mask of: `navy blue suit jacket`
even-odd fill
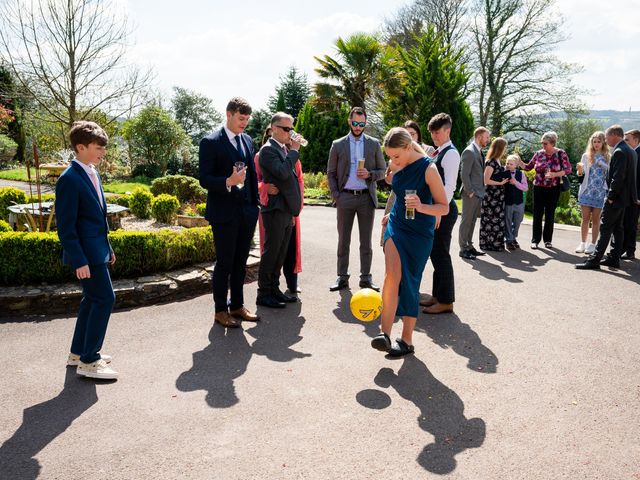
[[[85,265],[95,265],[107,263],[113,251],[108,239],[108,227],[105,201],[99,197],[87,173],[76,162],[72,162],[59,178],[56,184],[55,211],[58,234],[63,250],[63,262],[76,269]],[[98,174],[98,179],[103,199],[102,185]]]
[[[233,172],[235,162],[244,161],[247,171],[244,187],[247,191],[249,204],[256,207],[256,216],[259,202],[257,178],[254,161],[254,151],[251,137],[244,133],[240,136],[246,156],[243,160],[238,151],[231,143],[223,126],[201,140],[199,148],[199,180],[202,187],[208,190],[205,218],[212,224],[219,223],[226,223],[242,215],[242,210],[247,203],[245,199],[245,192],[234,185],[229,192],[226,186],[226,180]]]

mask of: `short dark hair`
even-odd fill
[[[609,136],[610,135],[611,135],[623,138],[624,136],[624,132],[623,128],[619,125],[616,124],[611,126],[606,130],[605,135]]]
[[[352,119],[354,115],[363,115],[365,118],[366,120],[367,116],[366,111],[361,107],[353,107],[350,112],[349,117],[349,119]]]
[[[417,141],[420,145],[422,142],[422,135],[421,130],[417,122],[410,120],[409,120],[404,123],[403,128],[407,129],[410,128],[416,131],[418,139]]]
[[[252,109],[248,101],[241,97],[233,97],[229,102],[226,107],[226,111],[233,114],[238,112],[242,115],[249,115],[252,113]]]
[[[631,129],[625,133],[625,135],[629,135],[634,137],[637,140],[635,141],[640,141],[640,130],[638,129]]]
[[[108,141],[108,136],[106,133],[97,123],[89,121],[75,121],[73,124],[69,132],[69,139],[73,148],[77,153],[77,145],[81,144],[87,146],[92,143],[95,143],[100,146],[106,146]]]
[[[439,113],[432,117],[428,124],[428,130],[431,132],[436,131],[444,127],[451,128],[452,124],[452,119],[448,114],[444,113]]]

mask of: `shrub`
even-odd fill
[[[130,205],[131,195],[124,194],[122,195],[113,195],[108,197],[108,203],[113,203],[130,209]]]
[[[164,223],[172,223],[180,207],[180,204],[178,200],[175,196],[167,194],[161,194],[151,200],[151,211],[154,218],[158,221]]]
[[[200,203],[196,205],[196,210],[198,215],[203,217],[205,216],[206,208],[206,203]]]
[[[386,203],[390,194],[390,192],[385,190],[377,190],[377,197],[378,201],[382,203]]]
[[[215,253],[211,228],[204,227],[173,231],[168,230],[141,232],[122,231],[110,232],[109,237],[118,260],[111,269],[113,278],[122,278],[163,272],[215,259]],[[9,232],[0,234],[0,250],[3,254],[0,258],[0,285],[20,285],[46,283],[57,283],[74,280],[71,269],[61,262],[62,248],[56,233]]]
[[[51,202],[55,201],[55,194],[41,194],[41,201],[44,202]],[[37,194],[28,197],[25,203],[38,203],[38,199]]]
[[[311,172],[304,172],[303,176],[305,188],[319,188],[324,179],[326,181],[326,174],[319,172],[315,173]]]
[[[27,203],[27,197],[25,193],[21,190],[16,188],[10,187],[6,187],[4,188],[0,188],[0,220],[7,220],[9,215],[8,207],[14,203],[21,204]]]
[[[133,192],[130,197],[129,203],[129,207],[132,213],[139,218],[146,219],[150,217],[150,211],[151,203],[153,196],[150,192],[142,188],[136,188]]]
[[[13,229],[9,223],[3,220],[0,220],[0,232],[13,232]]]
[[[199,185],[199,181],[195,178],[182,175],[169,175],[154,180],[151,185],[151,191],[154,195],[167,194],[174,195],[182,203],[199,203],[205,201],[208,193]]]
[[[15,141],[8,136],[0,133],[0,165],[7,164],[12,161],[16,154],[17,153],[18,145]]]

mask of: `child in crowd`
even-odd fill
[[[528,185],[526,177],[521,170],[516,168],[521,158],[516,154],[512,154],[507,157],[506,164],[507,171],[511,173],[511,178],[505,186],[505,236],[506,248],[509,250],[514,250],[520,247],[517,241],[518,232],[520,224],[524,216],[524,205],[523,192],[528,191]]]

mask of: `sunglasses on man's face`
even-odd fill
[[[276,127],[277,127],[283,130],[288,133],[289,132],[295,129],[293,127],[289,127],[276,125]]]
[[[359,127],[364,128],[366,126],[366,122],[362,122],[352,121],[351,124],[354,127]]]

